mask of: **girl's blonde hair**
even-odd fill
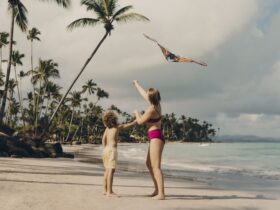
[[[103,123],[106,127],[111,128],[116,127],[118,124],[118,118],[116,114],[113,111],[109,111],[105,113],[102,118]]]
[[[149,88],[147,93],[149,101],[150,101],[152,105],[156,106],[160,105],[161,98],[160,94],[158,90],[154,88]]]

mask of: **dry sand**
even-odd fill
[[[0,158],[0,210],[107,210],[170,210],[246,210],[279,210],[280,206],[280,202],[279,198],[268,197],[251,192],[243,192],[214,189],[202,183],[172,179],[166,179],[166,200],[162,201],[153,200],[147,195],[153,191],[151,179],[147,174],[140,174],[129,172],[116,172],[114,183],[114,191],[120,195],[120,198],[102,196],[102,190],[103,168],[98,165],[83,163],[70,159],[22,159]]]

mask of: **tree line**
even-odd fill
[[[105,31],[104,35],[82,67],[69,88],[62,95],[62,88],[57,81],[60,76],[59,64],[53,59],[39,59],[34,62],[34,45],[41,41],[40,37],[41,31],[35,27],[28,29],[28,10],[24,5],[21,0],[8,0],[8,7],[11,19],[10,32],[0,32],[0,88],[0,124],[2,128],[7,126],[31,138],[37,138],[44,135],[44,139],[48,139],[63,142],[81,141],[94,142],[100,138],[104,129],[102,122],[102,116],[105,110],[97,103],[102,99],[109,97],[109,94],[95,82],[91,79],[86,82],[80,89],[71,91],[73,86],[94,56],[105,39],[110,36],[114,27],[113,23],[135,21],[150,21],[147,17],[130,11],[133,7],[130,5],[118,9],[118,0],[81,0],[81,5],[94,12],[97,17],[91,18],[80,18],[74,21],[67,26],[70,31],[77,27],[95,26],[99,24],[103,25]],[[183,115],[177,119],[174,113],[170,114],[166,114],[163,118],[163,128],[166,138],[170,140],[182,140],[187,141],[210,140],[216,133],[211,124],[204,122],[200,125],[198,120]],[[19,27],[23,34],[30,43],[30,69],[18,70],[23,65],[22,61],[26,52],[19,52],[16,48],[18,43],[14,39],[14,27]],[[128,131],[121,134],[122,138],[126,140],[135,138],[140,141],[145,141],[146,132],[144,127],[136,126],[132,131]],[[113,105],[109,107],[120,114],[124,122],[131,120],[132,116]],[[68,8],[71,2],[70,0],[52,0],[60,6]],[[23,82],[30,85],[30,90],[24,94],[22,90]],[[2,67],[5,62],[7,63],[7,69],[5,74]],[[95,102],[88,101],[89,98],[95,97]],[[2,52],[7,49],[7,54]]]

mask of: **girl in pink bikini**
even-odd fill
[[[155,189],[152,195],[153,199],[163,200],[165,199],[164,188],[164,181],[163,174],[161,168],[161,159],[164,146],[165,142],[161,129],[161,108],[160,101],[161,99],[159,91],[151,87],[148,91],[141,87],[138,81],[134,80],[133,83],[142,97],[147,101],[149,105],[147,111],[141,116],[137,110],[132,113],[136,116],[136,120],[139,125],[146,124],[149,126],[148,133],[148,137],[150,141],[149,146],[146,163],[154,183]]]

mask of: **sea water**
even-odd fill
[[[195,143],[166,143],[163,153],[162,162],[162,167],[165,177],[171,177],[200,181],[205,182],[215,187],[227,188],[235,190],[246,190],[262,192],[270,192],[274,194],[280,195],[280,142],[258,142],[256,143],[209,143],[205,144]],[[138,144],[139,143],[129,144],[122,143],[118,145],[119,163],[119,170],[128,170],[145,173],[147,170],[145,166],[145,162],[149,145],[144,143]],[[87,157],[100,157],[103,148],[100,146],[89,152]]]

